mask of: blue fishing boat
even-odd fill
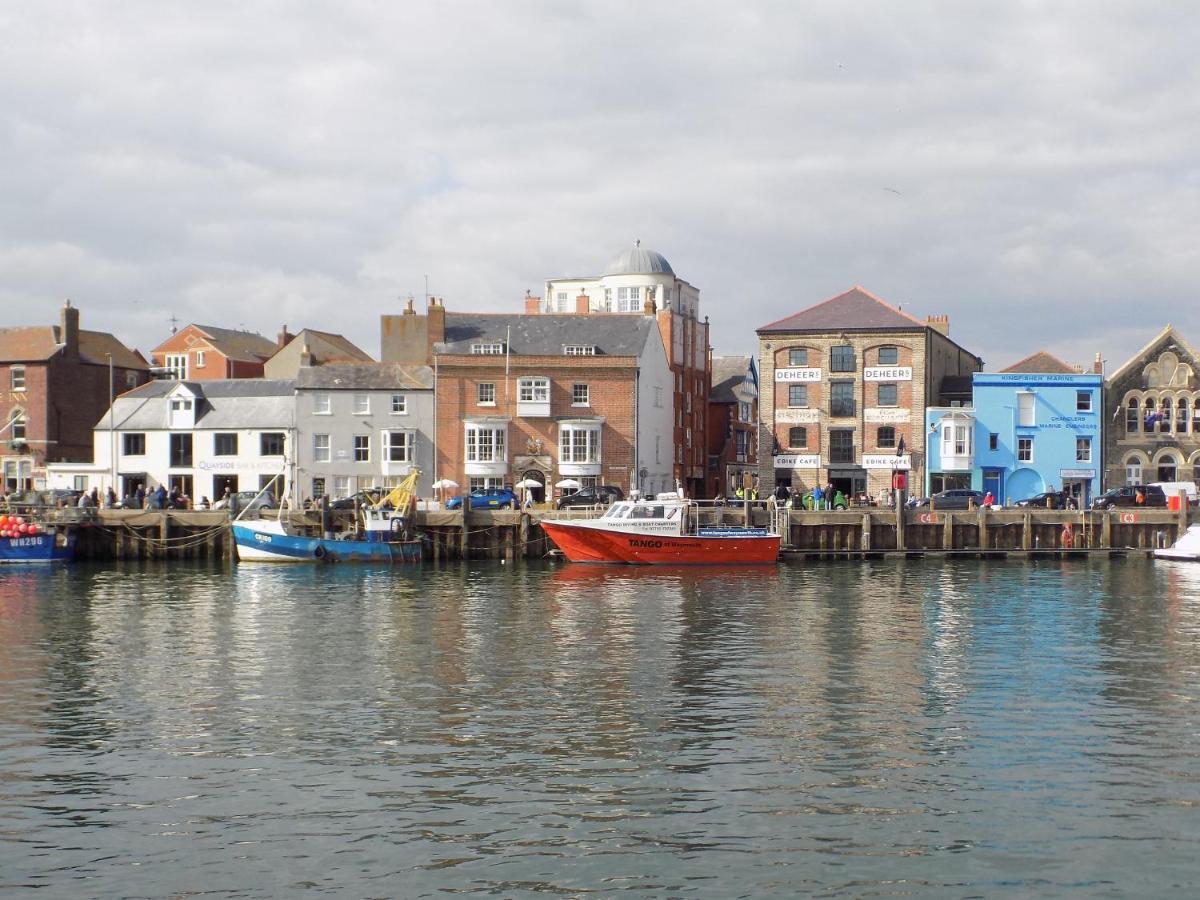
[[[394,528],[392,523],[403,523],[401,516],[385,518],[373,515],[374,510],[365,510],[368,524],[374,521],[385,527],[363,530],[361,537],[345,536],[330,538],[303,534],[287,519],[243,521],[233,522],[232,528],[239,561],[298,562],[419,563],[422,559],[421,540],[407,538],[403,526]]]
[[[289,512],[281,511],[277,519],[236,520],[231,525],[239,560],[273,562],[318,562],[417,563],[422,561],[422,542],[409,534],[410,513],[415,507],[415,485],[419,472],[415,471],[372,506],[358,510],[353,529],[330,537],[304,517],[294,520]]]
[[[37,533],[0,537],[0,564],[23,563],[47,563],[72,561],[75,555],[76,535],[72,528],[55,529],[47,531],[40,529]]]

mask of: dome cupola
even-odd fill
[[[656,251],[641,247],[640,240],[636,240],[634,246],[617,255],[606,267],[603,276],[618,275],[651,274],[674,275],[673,269],[665,257]]]

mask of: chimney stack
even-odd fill
[[[289,332],[286,324],[284,324],[277,336],[277,346],[280,350],[296,337]]]
[[[950,332],[949,319],[948,315],[929,315],[926,319],[927,326],[939,332],[945,336],[949,337]]]
[[[410,316],[416,316],[415,310],[414,300],[411,296],[407,299],[405,308],[403,311],[403,315]]]
[[[533,296],[528,289],[525,294],[524,303],[524,314],[529,315],[537,315],[541,313],[541,297]]]
[[[437,297],[430,297],[427,309],[427,359],[433,361],[433,346],[438,343],[443,343],[445,339],[445,307]]]
[[[64,346],[64,355],[73,358],[78,356],[79,348],[79,311],[71,305],[71,301],[67,299],[61,313],[61,342]]]
[[[587,315],[590,311],[590,297],[585,293],[581,292],[575,299],[575,313],[579,315]]]
[[[314,365],[315,359],[308,344],[306,342],[302,347],[302,348],[299,358],[299,365],[303,367],[310,367]]]
[[[1092,373],[1102,375],[1104,374],[1104,361],[1100,353],[1098,351],[1095,355],[1092,369]]]

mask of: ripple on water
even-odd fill
[[[881,562],[784,567],[777,571],[647,570],[560,565],[465,565],[406,570],[124,566],[0,572],[0,888],[58,894],[156,896],[196,892],[225,897],[290,896],[303,891],[358,896],[643,894],[686,897],[1180,893],[1196,887],[1194,809],[1199,803],[1195,702],[1200,681],[1200,569],[1119,560],[1107,563]]]

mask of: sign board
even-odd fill
[[[801,455],[790,454],[786,455],[778,455],[774,457],[774,468],[779,469],[819,469],[821,466],[821,460],[819,455]]]
[[[910,421],[911,413],[909,409],[893,408],[865,408],[864,413],[864,421],[873,424],[898,423],[906,423]]]
[[[810,367],[790,367],[775,369],[775,382],[822,382],[822,369]]]
[[[820,410],[811,408],[781,408],[776,411],[775,422],[782,424],[814,424],[820,421]]]
[[[1125,524],[1135,524],[1138,520],[1138,515],[1135,513],[1121,513],[1119,516],[1120,523]]]
[[[1060,469],[1060,478],[1085,479],[1093,479],[1096,475],[1096,470],[1092,469]]]
[[[866,367],[863,371],[863,381],[873,382],[912,381],[912,367],[881,366],[879,367]]]
[[[864,454],[862,458],[862,466],[866,469],[907,470],[911,469],[911,455],[900,456],[879,454]]]
[[[921,513],[916,516],[918,522],[921,524],[938,524],[939,519],[936,513]]]

